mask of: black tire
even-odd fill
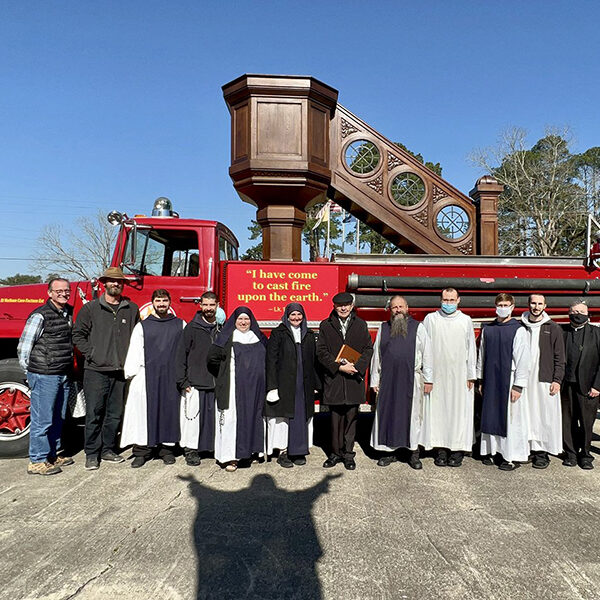
[[[27,426],[18,434],[3,428],[0,420],[0,458],[12,458],[28,456],[29,444],[29,419],[27,419]],[[25,374],[19,364],[17,359],[0,360],[0,399],[5,390],[9,390],[16,387],[29,397],[29,388],[27,383]]]

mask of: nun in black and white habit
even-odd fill
[[[284,468],[306,464],[306,456],[312,443],[312,420],[314,412],[314,391],[321,387],[316,370],[316,337],[313,331],[308,330],[305,311],[301,304],[291,303],[286,306],[281,324],[272,331],[267,346],[266,379],[267,389],[265,412],[267,423],[267,454],[272,454],[274,449],[279,449],[280,453],[277,462]]]
[[[215,431],[215,459],[229,471],[236,471],[239,460],[250,459],[254,453],[264,452],[264,434],[263,411],[265,396],[265,359],[267,338],[261,331],[250,309],[246,307],[238,307],[226,322],[211,348],[207,358],[208,369],[216,378],[215,393],[217,405]]]

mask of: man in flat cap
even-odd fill
[[[116,453],[117,445],[117,435],[123,412],[124,402],[125,381],[123,369],[133,328],[139,320],[138,306],[122,295],[124,283],[126,279],[121,269],[117,267],[109,267],[99,279],[105,286],[104,295],[84,305],[78,315],[73,331],[73,342],[85,358],[84,379],[83,385],[86,402],[85,437],[86,470],[98,469],[100,460],[113,463],[124,462],[123,457]]]
[[[321,322],[317,346],[317,357],[324,370],[324,387],[323,404],[329,407],[331,415],[331,453],[322,466],[329,469],[342,461],[346,469],[354,470],[356,466],[353,448],[355,439],[358,405],[365,401],[365,386],[364,379],[373,351],[372,341],[365,321],[358,317],[354,311],[354,300],[352,295],[342,291],[333,297],[334,308],[328,318]],[[355,361],[343,358],[338,359],[338,355],[344,345],[359,356]]]

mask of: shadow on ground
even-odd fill
[[[219,491],[203,484],[192,477],[180,477],[188,482],[190,493],[198,505],[194,528],[194,539],[197,556],[197,600],[247,598],[274,599],[322,599],[321,587],[316,571],[316,563],[323,554],[311,516],[314,504],[321,495],[328,493],[330,481],[340,475],[329,475],[313,486],[304,490],[290,491],[278,488],[270,475],[263,474],[254,476],[248,488],[234,491]]]

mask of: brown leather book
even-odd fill
[[[341,347],[335,360],[339,363],[343,359],[351,363],[355,363],[361,358],[361,354],[348,345],[344,344]]]

